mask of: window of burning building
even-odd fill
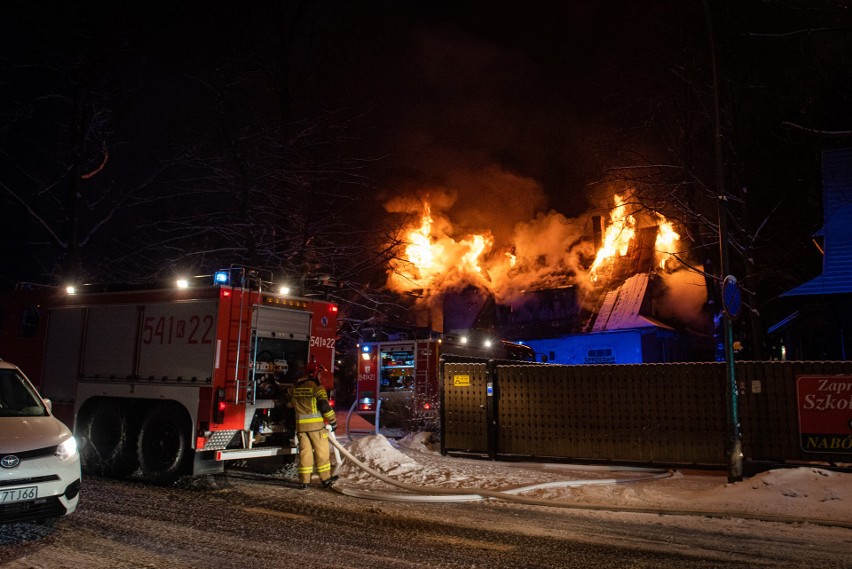
[[[588,349],[584,363],[589,364],[602,364],[615,363],[616,359],[612,348],[598,348],[594,349]]]

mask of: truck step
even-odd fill
[[[224,461],[277,456],[290,455],[294,455],[298,454],[298,449],[289,447],[260,447],[248,449],[229,449],[216,451],[215,456],[215,461]]]

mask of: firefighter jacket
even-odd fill
[[[305,432],[322,430],[326,421],[332,424],[336,423],[335,413],[329,402],[326,390],[317,380],[311,377],[305,377],[298,380],[292,390],[292,402],[296,417],[296,432]]]

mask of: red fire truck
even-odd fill
[[[168,483],[185,474],[221,473],[225,461],[297,454],[292,413],[282,398],[282,390],[297,377],[305,363],[314,361],[327,370],[333,369],[338,307],[333,303],[270,292],[271,281],[258,277],[256,271],[233,267],[217,273],[214,284],[169,289],[69,293],[53,288],[26,286],[0,296],[0,357],[19,365],[52,403],[57,416],[72,427],[79,441],[85,467],[96,474],[122,478],[138,472],[150,482]],[[320,380],[330,389],[334,379],[329,370]]]
[[[465,333],[453,333],[440,338],[367,342],[360,344],[356,397],[353,408],[358,414],[367,418],[378,428],[382,426],[407,428],[412,427],[433,428],[437,426],[439,405],[439,367],[441,354],[475,358],[535,361],[535,352],[527,346],[493,338],[488,334],[473,331]]]

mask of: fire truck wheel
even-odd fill
[[[188,470],[188,465],[192,455],[189,439],[189,426],[183,410],[167,405],[161,405],[150,410],[143,422],[139,433],[138,446],[138,459],[144,479],[157,484],[169,484],[173,482]]]
[[[119,403],[107,401],[99,404],[92,409],[84,425],[84,443],[81,448],[84,463],[89,471],[97,475],[114,478],[123,478],[135,472],[139,466],[137,457],[136,446],[137,433],[132,418]]]

